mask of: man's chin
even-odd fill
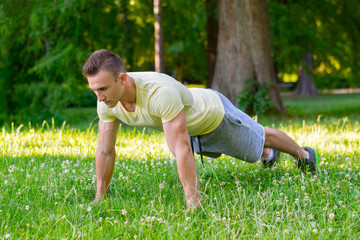
[[[104,104],[108,105],[107,106],[107,107],[112,108],[116,106],[117,104],[118,103],[109,102]]]

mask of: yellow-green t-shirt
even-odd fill
[[[208,133],[216,129],[221,122],[224,116],[224,108],[220,98],[215,92],[209,89],[193,88],[187,88],[173,78],[165,74],[154,72],[135,72],[127,74],[134,79],[136,87],[136,106],[134,112],[128,112],[119,101],[115,107],[111,108],[107,107],[104,102],[98,102],[97,109],[100,120],[104,122],[111,122],[117,119],[128,125],[139,127],[146,127],[158,130],[163,131],[162,123],[170,121],[176,117],[184,108],[188,132],[190,136],[201,135]]]

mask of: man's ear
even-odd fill
[[[127,77],[126,73],[120,72],[122,73],[119,73],[118,77],[118,81],[124,82],[125,80],[126,82]]]

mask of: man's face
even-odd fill
[[[92,89],[96,95],[98,99],[99,102],[104,102],[109,108],[115,107],[122,97],[124,92],[124,88],[120,79],[121,78],[115,79],[114,77],[110,72],[103,70],[99,71],[95,76],[88,76],[87,78],[89,85],[90,89]]]

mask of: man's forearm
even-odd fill
[[[177,163],[179,175],[181,181],[183,186],[186,200],[187,207],[190,208],[195,206],[199,206],[200,202],[199,181],[198,178],[195,161],[193,156],[191,152],[190,153],[178,154],[177,159]]]
[[[109,186],[112,177],[115,159],[115,150],[114,152],[108,154],[101,152],[103,153],[97,153],[96,156],[96,165],[97,181],[96,200],[100,199],[103,195],[107,193]]]

